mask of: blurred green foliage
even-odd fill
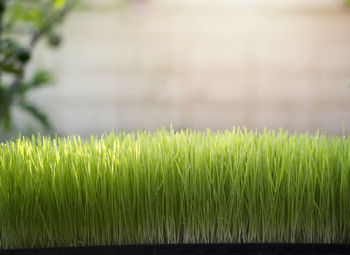
[[[349,7],[350,7],[350,0],[345,0],[345,5]]]
[[[33,56],[35,47],[39,41],[46,39],[50,46],[55,47],[59,46],[61,42],[61,37],[56,31],[57,27],[76,4],[77,0],[0,0],[0,125],[2,130],[11,130],[13,127],[12,113],[15,106],[20,108],[29,114],[42,124],[45,129],[52,130],[52,126],[48,118],[42,109],[28,99],[28,93],[36,89],[52,83],[52,76],[47,70],[37,70],[30,78],[26,74],[26,70]]]

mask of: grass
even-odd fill
[[[218,132],[209,131],[199,132],[188,130],[179,132],[161,130],[154,133],[145,132],[112,134],[99,138],[93,137],[83,140],[75,136],[67,138],[49,138],[45,137],[21,138],[0,145],[0,236],[2,249],[43,247],[164,243],[272,242],[285,243],[350,243],[350,139],[316,134],[293,134],[283,131],[250,132],[233,129],[232,131]]]

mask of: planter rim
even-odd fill
[[[218,254],[222,255],[235,254],[350,254],[350,244],[326,244],[304,243],[205,243],[201,244],[149,244],[105,246],[91,246],[69,247],[41,248],[26,249],[0,250],[0,254],[9,255],[66,255],[80,254],[89,255],[101,254],[112,255],[168,255],[172,254],[177,255],[205,255]]]

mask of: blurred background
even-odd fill
[[[163,127],[203,129],[208,128],[219,130],[230,129],[234,126],[252,129],[285,129],[299,132],[321,130],[333,135],[342,135],[344,126],[346,132],[350,132],[350,9],[343,1],[331,0],[136,0],[129,1],[107,0],[91,0],[82,7],[71,10],[64,22],[56,30],[61,36],[62,44],[52,51],[44,40],[38,44],[26,71],[28,77],[40,68],[48,69],[54,78],[51,86],[38,89],[28,94],[28,98],[47,115],[52,127],[50,131],[63,135],[78,134],[82,136],[120,130],[132,131],[140,129],[154,130]],[[27,133],[46,132],[32,115],[13,107],[12,112],[13,126],[6,131],[2,130],[2,136],[18,136],[18,132]]]

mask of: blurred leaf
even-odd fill
[[[9,47],[9,44],[10,46],[13,42],[11,39],[7,38],[6,39],[2,39],[0,42],[0,49],[2,50],[8,47]]]
[[[1,67],[2,70],[9,73],[17,74],[21,74],[22,72],[23,71],[17,68],[12,65],[10,65],[2,64]]]
[[[1,85],[0,86],[0,115],[2,115],[7,105],[6,99],[7,93],[7,91],[5,87]]]
[[[2,120],[3,121],[2,125],[3,123],[3,127],[5,130],[9,130],[11,127],[11,118],[10,111],[8,110],[4,112],[4,116]]]
[[[6,91],[4,87],[0,87],[0,114],[1,118],[0,119],[0,123],[2,126],[4,130],[9,130],[11,126],[11,118],[10,103],[6,97]]]
[[[5,0],[0,0],[0,12],[3,12],[5,10],[6,4]]]
[[[60,46],[62,39],[60,35],[51,33],[48,37],[48,42],[50,46],[55,48],[59,46]]]
[[[55,0],[55,4],[54,2],[55,7],[59,9],[64,7],[65,6],[65,2],[67,1],[63,0]]]
[[[50,72],[43,70],[39,70],[41,71],[37,71],[34,76],[31,83],[32,83],[32,87],[37,87],[49,84],[50,83],[53,81],[53,78]]]
[[[21,102],[19,105],[21,108],[29,113],[35,118],[47,129],[51,129],[51,125],[45,113],[43,112],[36,106],[35,105],[28,102]]]
[[[5,95],[6,91],[5,87],[0,84],[0,103],[1,105],[1,100]]]
[[[31,53],[30,50],[29,50],[25,48],[18,48],[16,51],[16,56],[18,60],[22,63],[25,63],[29,61],[31,57]]]
[[[47,71],[43,70],[40,70],[35,73],[33,77],[29,82],[21,84],[20,90],[20,94],[24,94],[31,90],[41,87],[46,86],[53,82],[53,78],[51,74]]]
[[[51,13],[46,13],[39,7],[41,7],[38,1],[29,1],[24,3],[23,0],[21,1],[15,0],[12,5],[10,5],[6,12],[6,18],[7,23],[13,24],[18,23],[22,23],[26,24],[26,25],[29,30],[30,26],[34,26],[35,28],[43,26],[43,24],[45,24],[46,19],[45,17]]]
[[[345,0],[345,5],[350,7],[350,0]]]
[[[14,55],[14,51],[16,51],[18,47],[17,43],[10,39],[7,38],[0,41],[0,56],[3,56],[8,57],[12,55],[12,56]]]

